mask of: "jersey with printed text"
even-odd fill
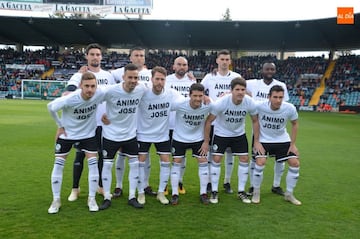
[[[200,83],[204,85],[205,90],[205,94],[209,96],[212,100],[215,100],[223,95],[231,92],[231,89],[230,84],[233,79],[237,77],[240,77],[241,75],[235,72],[231,71],[229,71],[227,75],[223,76],[218,73],[215,75],[211,73],[207,74]]]
[[[126,92],[123,87],[124,82],[122,82],[107,88],[104,98],[107,104],[106,109],[106,114],[111,124],[103,126],[103,137],[110,140],[119,142],[128,140],[136,137],[137,120],[137,116],[138,106],[147,88],[142,84],[138,84],[132,92]]]
[[[176,112],[176,117],[175,126],[173,134],[173,139],[180,142],[189,143],[198,142],[204,139],[204,127],[205,121],[210,112],[211,104],[206,104],[208,105],[203,104],[198,108],[195,109],[190,106],[190,99],[186,99],[185,101],[173,105],[173,108]]]
[[[159,142],[163,142],[169,140],[169,118],[171,107],[174,102],[180,101],[185,98],[176,91],[172,89],[165,89],[161,94],[157,95],[153,93],[152,89],[148,89],[142,98],[140,102],[138,114],[137,129],[137,137],[138,141],[155,143]]]
[[[174,89],[179,92],[179,93],[185,97],[189,97],[189,94],[190,86],[196,82],[195,80],[191,80],[186,74],[183,78],[179,79],[176,77],[175,73],[172,74],[167,76],[166,79],[166,83],[165,87]],[[174,129],[175,123],[175,116],[176,114],[173,110],[170,114],[169,125],[170,129]]]
[[[139,75],[139,81],[144,83],[144,85],[151,89],[152,88],[152,84],[151,79],[152,78],[151,71],[152,70],[144,68],[139,72],[138,77]],[[113,70],[112,69],[111,73],[114,78],[116,82],[122,82],[125,68],[124,67]]]
[[[286,84],[282,82],[275,79],[268,85],[264,83],[263,79],[252,79],[246,81],[246,90],[251,93],[252,98],[256,101],[267,101],[268,99],[268,95],[271,87],[275,85],[279,85],[283,87],[284,89],[284,101],[288,101],[289,97],[287,89]]]
[[[76,140],[90,138],[95,136],[96,122],[96,113],[98,105],[103,101],[104,94],[103,90],[98,88],[93,96],[88,100],[84,100],[81,95],[81,90],[79,89],[65,96],[59,97],[47,104],[48,109],[52,116],[55,120],[59,127],[64,127],[66,135],[60,135],[59,138],[65,139]],[[57,112],[62,110],[62,114],[60,119]]]
[[[260,132],[259,141],[262,143],[277,143],[290,142],[290,137],[288,133],[286,128],[287,122],[297,120],[298,118],[298,114],[295,106],[290,103],[286,102],[282,102],[280,109],[276,110],[271,110],[269,101],[266,101],[257,103],[257,108],[259,120],[260,128]]]
[[[97,82],[97,84],[99,88],[103,88],[109,85],[111,85],[115,84],[115,81],[112,75],[107,71],[101,69],[99,72],[95,72],[89,71],[95,75]],[[99,105],[96,114],[96,121],[98,126],[102,126],[103,124],[101,120],[102,115],[105,113],[106,108],[106,104],[104,101],[103,103]],[[69,78],[68,85],[74,85],[77,87],[79,87],[81,81],[82,73],[77,72],[79,73],[75,73],[70,79]]]
[[[249,95],[245,95],[241,103],[237,105],[234,104],[232,100],[232,94],[224,96],[213,103],[213,106],[210,113],[216,116],[214,124],[214,134],[223,137],[233,137],[240,136],[245,134],[245,123],[246,115],[249,114],[252,116],[257,114],[255,102]]]

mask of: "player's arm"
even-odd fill
[[[254,146],[253,148],[255,153],[257,153],[261,155],[265,155],[265,150],[259,140],[260,130],[260,123],[259,125],[258,115],[256,114],[257,115],[252,115],[250,116],[252,121],[252,126],[254,138]]]
[[[79,73],[83,74],[84,73],[88,71],[88,66],[86,65],[82,66],[81,66],[78,72]]]
[[[288,151],[288,155],[291,152],[298,156],[299,156],[299,153],[295,143],[296,143],[297,134],[298,128],[298,120],[296,119],[291,121],[291,131],[290,140],[291,138],[290,146]]]
[[[75,73],[69,80],[64,92],[63,91],[62,96],[68,95],[70,93],[76,90],[78,87],[80,83],[81,79],[82,73]]]
[[[60,135],[63,134],[66,136],[65,128],[64,127],[60,118],[58,114],[58,111],[62,109],[65,106],[66,102],[65,97],[60,97],[48,103],[47,107],[50,114],[56,123],[58,127],[55,137],[55,140],[57,140]]]
[[[212,114],[209,114],[205,122],[204,129],[204,141],[199,151],[200,155],[205,155],[207,154],[209,150],[210,136],[211,126],[212,122],[216,119],[216,116]]]
[[[187,75],[189,79],[196,82],[197,80],[192,71],[188,71],[190,72],[187,72]]]

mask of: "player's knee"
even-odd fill
[[[288,162],[289,166],[294,167],[299,167],[300,165],[300,163],[298,159],[296,158],[292,158],[288,160]]]

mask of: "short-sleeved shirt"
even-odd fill
[[[269,101],[265,101],[257,104],[258,117],[259,117],[260,130],[259,141],[262,143],[279,143],[288,142],[291,140],[289,134],[287,133],[286,126],[288,121],[298,120],[298,114],[295,106],[290,103],[286,102],[282,102],[280,109],[276,110],[271,110]]]
[[[224,76],[220,75],[217,71],[216,75],[210,73],[205,76],[201,82],[204,86],[206,95],[207,95],[213,100],[215,100],[222,96],[231,92],[231,88],[230,84],[233,79],[237,77],[240,77],[241,75],[235,72],[231,71],[229,71],[227,75]]]
[[[152,76],[151,74],[151,70],[144,68],[140,71],[139,72],[139,81],[143,83],[144,83],[145,86],[151,89],[152,88],[152,84],[151,80]],[[117,83],[121,82],[123,81],[124,69],[126,68],[122,67],[115,70],[112,70],[111,73]]]
[[[275,85],[279,85],[283,87],[284,89],[284,101],[288,101],[289,97],[286,85],[282,82],[278,80],[274,79],[273,80],[269,85],[265,84],[263,79],[252,79],[246,81],[246,91],[251,92],[252,98],[256,101],[267,101],[270,89]]]
[[[182,78],[180,79],[176,77],[175,73],[172,74],[167,76],[166,79],[166,83],[165,87],[167,88],[171,88],[177,91],[186,98],[189,97],[190,91],[190,86],[195,83],[197,82],[193,80],[192,80],[186,75]],[[170,114],[169,125],[170,129],[174,129],[175,123],[175,112],[170,112]]]
[[[214,124],[214,134],[223,137],[234,137],[239,136],[245,134],[245,123],[246,115],[249,114],[252,116],[257,114],[255,101],[249,96],[245,95],[241,103],[237,105],[234,104],[232,100],[232,94],[228,94],[219,99],[213,103],[210,113],[216,116]]]
[[[201,141],[204,139],[204,133],[203,133],[205,121],[210,111],[210,104],[202,104],[199,108],[193,109],[190,105],[190,100],[189,98],[184,101],[180,103],[172,105],[176,113],[175,126],[173,134],[173,139],[180,142],[189,143]]]
[[[52,114],[62,110],[62,114],[60,120],[60,126],[65,128],[66,135],[60,135],[59,138],[64,139],[74,140],[85,139],[90,138],[95,136],[96,124],[96,111],[98,106],[103,100],[104,93],[101,89],[97,89],[94,95],[88,100],[84,100],[81,95],[81,88],[65,96],[59,97],[47,104],[48,109]]]
[[[137,122],[137,137],[138,141],[155,143],[169,140],[169,119],[171,107],[173,103],[179,100],[181,101],[183,98],[178,92],[172,89],[164,89],[161,94],[157,95],[151,89],[147,89],[139,104],[139,108]]]
[[[142,97],[147,89],[143,84],[138,84],[132,92],[126,92],[123,87],[124,81],[115,85],[110,86],[106,90],[104,98],[107,104],[106,109],[106,114],[111,124],[103,126],[103,137],[113,141],[124,141],[129,140],[136,137],[137,121],[137,116],[138,106]]]
[[[101,69],[99,72],[94,72],[88,71],[95,75],[97,82],[97,84],[99,88],[103,88],[109,85],[111,85],[115,84],[115,81],[112,75],[107,71]],[[96,116],[97,126],[102,126],[103,124],[101,120],[102,115],[105,113],[106,105],[105,101],[104,103],[99,104],[97,109]],[[79,73],[75,73],[70,79],[69,78],[68,85],[73,85],[77,87],[79,87],[81,81],[82,73],[77,72]]]

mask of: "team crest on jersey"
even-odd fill
[[[213,146],[212,147],[214,152],[216,152],[218,149],[218,145],[217,144],[213,144]]]

